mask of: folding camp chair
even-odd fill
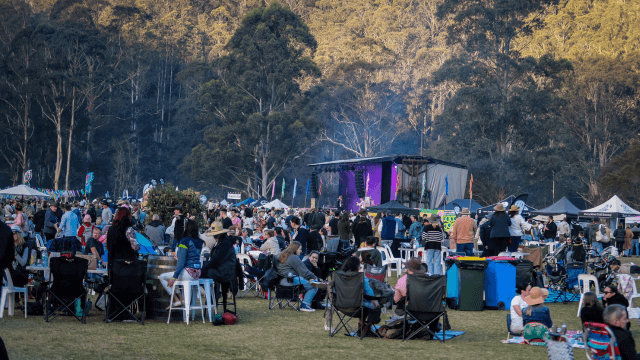
[[[330,317],[330,333],[331,338],[343,328],[350,334],[354,330],[349,326],[349,322],[354,318],[359,318],[361,325],[364,321],[364,282],[365,280],[364,273],[358,272],[345,272],[340,270],[333,273],[332,281],[333,294],[329,294],[334,298],[331,300]],[[333,327],[333,317],[334,311],[339,320],[338,326]],[[361,331],[360,339],[364,339],[364,331]]]
[[[386,282],[387,269],[387,265],[384,265],[380,267],[377,267],[367,264],[365,268],[365,272],[364,273],[366,278],[374,279],[382,282]]]
[[[278,277],[272,289],[269,290],[269,309],[272,310],[278,307],[283,309],[289,306],[298,311],[300,311],[301,303],[301,296],[304,292],[304,287],[301,285],[281,285],[281,281],[282,277]]]
[[[105,312],[105,321],[108,323],[113,321],[130,320],[134,320],[144,325],[145,315],[145,306],[147,291],[146,284],[147,262],[135,259],[129,260],[119,259],[114,261],[113,268],[110,272],[109,283],[105,296],[107,296],[107,304]],[[142,306],[140,318],[135,316],[139,303]]]
[[[403,342],[410,339],[424,330],[426,330],[434,337],[444,344],[446,336],[446,327],[443,325],[443,335],[441,339],[434,331],[441,316],[443,319],[443,323],[447,323],[447,315],[445,303],[447,277],[443,275],[407,274],[407,292],[403,328]],[[409,321],[415,321],[419,326],[411,334],[407,334],[406,328]]]
[[[50,282],[45,292],[45,321],[50,322],[56,317],[64,312],[72,314],[76,319],[84,324],[86,323],[86,316],[85,305],[87,298],[87,291],[83,285],[83,281],[88,271],[88,260],[71,256],[69,257],[56,257],[50,259],[50,274],[53,275],[53,282]],[[75,305],[77,300],[81,300],[81,315],[77,314]]]
[[[506,318],[507,320],[507,329],[508,331],[507,338],[508,341],[511,336],[519,336],[522,334],[518,334],[514,333],[510,330],[511,328],[511,314],[509,313]]]
[[[606,324],[590,322],[583,323],[583,339],[585,346],[586,357],[590,360],[602,360],[606,359],[611,360],[617,360],[621,358],[617,343],[615,336],[611,330]]]
[[[239,262],[243,272],[243,275],[245,291],[238,297],[242,297],[248,293],[253,292],[255,293],[255,297],[261,296],[259,285],[260,281],[264,275],[265,271],[252,267],[252,261],[250,255],[241,254],[237,254],[236,256]]]

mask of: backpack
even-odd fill
[[[266,271],[264,277],[261,279],[260,284],[261,288],[265,290],[270,289],[274,287],[277,280],[278,280],[279,274],[278,274],[275,266],[273,266]]]
[[[605,229],[603,225],[600,225],[599,227],[599,231],[596,231],[596,241],[599,242],[604,243],[608,243],[610,240],[606,233]]]

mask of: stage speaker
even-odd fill
[[[359,198],[363,198],[366,196],[365,191],[365,187],[363,175],[363,171],[361,170],[355,170],[355,183],[357,194]]]
[[[316,172],[313,172],[311,175],[310,190],[311,190],[312,198],[318,198],[319,196],[318,192],[319,188],[319,183],[318,176]]]

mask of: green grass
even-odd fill
[[[507,344],[500,343],[500,339],[506,339],[506,311],[465,312],[452,310],[448,312],[452,329],[467,333],[443,344],[436,341],[413,340],[406,342],[369,338],[361,340],[339,334],[332,338],[324,331],[323,312],[307,313],[297,312],[289,308],[269,310],[267,300],[251,297],[238,300],[239,325],[214,327],[194,320],[189,326],[175,318],[170,325],[165,321],[147,320],[144,326],[133,323],[103,323],[103,312],[92,310],[85,326],[71,317],[60,317],[47,324],[42,316],[35,316],[24,319],[21,311],[16,310],[16,316],[0,319],[0,333],[12,359],[192,359],[196,358],[213,359],[263,359],[290,358],[303,359],[332,358],[352,359],[369,358],[373,359],[390,358],[481,359],[547,359],[545,347]],[[549,305],[554,323],[560,325],[565,322],[570,330],[577,330],[581,328],[576,303]],[[633,319],[631,329],[635,333],[636,343],[640,345],[640,325]],[[583,349],[576,349],[576,359],[586,359]]]

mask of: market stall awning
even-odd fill
[[[456,204],[461,210],[463,207],[469,208],[470,212],[474,212],[483,207],[472,199],[457,199],[451,201],[447,204],[439,207],[435,210],[451,210],[455,211]]]
[[[23,184],[0,191],[0,196],[13,196],[34,197],[50,197],[50,195],[43,193],[28,186]]]
[[[634,216],[640,216],[640,212],[632,208],[623,201],[616,195],[615,195],[604,203],[596,207],[579,212],[579,217],[589,217],[612,218],[624,218]]]
[[[534,215],[543,215],[547,216],[560,215],[566,215],[570,218],[576,218],[581,210],[571,203],[567,198],[563,196],[560,200],[546,208],[530,212]]]
[[[289,209],[289,206],[288,206],[280,201],[279,199],[276,199],[266,204],[260,206],[260,207],[272,209]]]
[[[238,207],[242,205],[249,205],[257,200],[253,199],[255,198],[250,197],[246,199],[233,205],[234,207]]]
[[[417,209],[413,209],[403,205],[394,200],[393,200],[383,204],[372,207],[366,208],[367,212],[376,213],[390,213],[396,215],[400,213],[408,215],[415,215],[419,216],[421,212]]]
[[[526,204],[528,196],[527,194],[523,194],[516,197],[512,195],[500,202],[505,208],[508,211],[512,204],[516,204],[521,210],[520,215],[525,217],[529,216],[530,212],[538,210]],[[494,209],[498,203],[492,205],[480,208],[476,211],[479,217],[488,217],[494,213]]]

